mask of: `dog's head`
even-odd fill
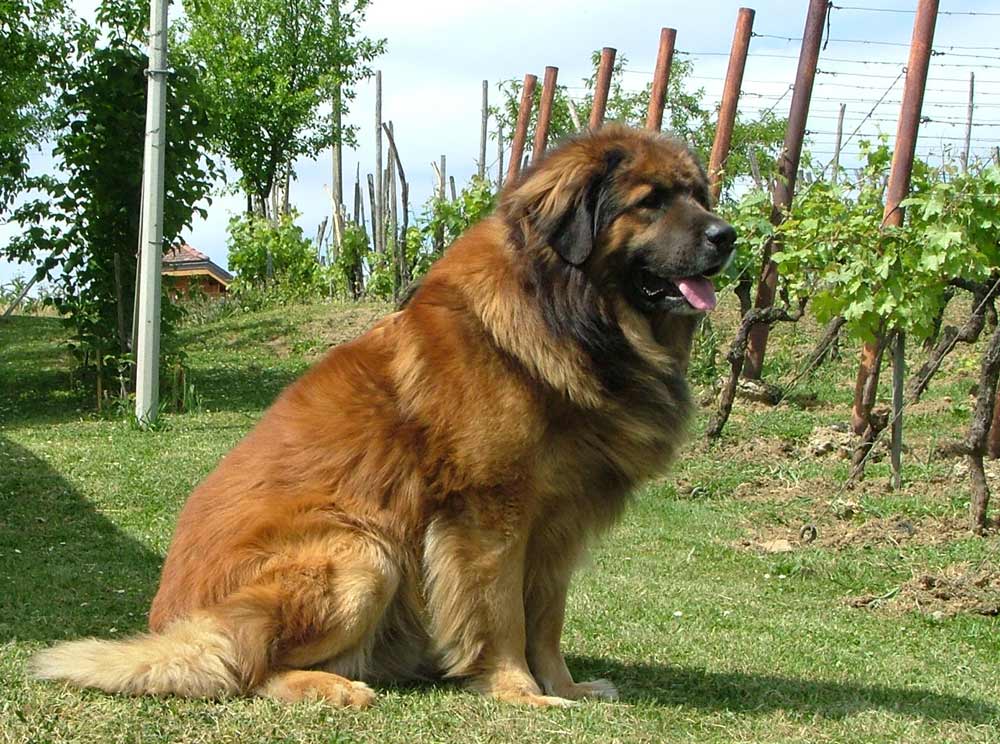
[[[580,270],[601,290],[623,296],[633,308],[652,319],[667,314],[698,314],[713,309],[717,301],[710,277],[722,270],[732,255],[736,236],[732,227],[712,212],[705,172],[685,145],[667,136],[611,125],[558,147],[505,191],[499,207],[509,220],[522,225],[527,240],[536,239],[535,251],[548,252],[550,259]]]

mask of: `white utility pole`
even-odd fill
[[[158,406],[161,277],[163,232],[164,160],[166,141],[167,0],[151,0],[150,14],[148,83],[139,256],[140,267],[137,348],[136,418],[146,426],[156,420]]]

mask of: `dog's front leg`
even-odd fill
[[[546,564],[532,575],[526,595],[527,631],[527,656],[533,675],[546,694],[573,700],[592,698],[607,700],[618,700],[618,693],[614,685],[606,679],[575,683],[562,655],[560,644],[564,621],[566,602],[574,561],[567,559],[563,562],[555,561]]]
[[[437,649],[440,663],[446,675],[468,677],[472,688],[480,693],[511,702],[540,706],[564,706],[573,704],[569,699],[545,695],[533,676],[527,662],[524,593],[525,540],[522,531],[495,531],[472,527],[467,523],[437,521],[428,531],[425,558],[431,636]]]

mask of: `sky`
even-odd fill
[[[694,62],[690,87],[704,87],[707,102],[714,106],[721,94],[739,3],[724,1],[621,0],[617,2],[512,0],[372,0],[363,29],[365,36],[387,39],[386,53],[373,64],[383,75],[383,121],[391,121],[416,210],[430,196],[436,179],[431,164],[446,154],[447,169],[461,187],[475,171],[479,150],[482,80],[489,80],[491,103],[498,101],[496,83],[532,72],[541,78],[547,65],[559,67],[559,82],[569,86],[570,96],[581,95],[592,52],[609,45],[627,58],[625,86],[639,89],[651,80],[661,26],[677,28],[677,56]],[[830,14],[829,41],[821,54],[807,128],[811,149],[823,163],[831,157],[839,103],[846,104],[844,138],[858,131],[845,145],[842,165],[856,164],[857,138],[884,132],[894,137],[916,0],[837,0]],[[932,57],[917,153],[939,163],[943,153],[961,151],[965,129],[970,71],[976,75],[972,155],[987,158],[1000,143],[1000,10],[994,0],[943,1],[937,23]],[[768,108],[787,114],[808,0],[761,0],[753,4],[756,16],[739,109],[748,113]],[[290,198],[306,236],[313,236],[330,209],[331,155],[326,152],[315,159],[296,162]],[[356,166],[360,163],[362,179],[374,169],[374,79],[359,84],[346,122],[358,126],[358,147],[344,150],[345,193],[352,194]],[[182,238],[226,267],[226,226],[230,216],[244,209],[244,198],[218,193]],[[31,157],[36,172],[52,169],[51,145],[44,144]],[[0,283],[32,273],[29,267],[0,262]],[[77,0],[71,3],[81,17],[92,19],[96,0]],[[496,176],[496,144],[491,141],[486,149],[492,177]],[[0,245],[16,232],[16,226],[0,224]],[[852,8],[884,8],[882,13]]]

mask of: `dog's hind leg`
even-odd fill
[[[338,707],[366,708],[375,700],[375,693],[363,682],[349,680],[339,675],[323,671],[303,670],[290,670],[274,674],[261,686],[256,690],[257,694],[285,702],[297,702],[303,700],[315,700],[324,701]]]
[[[296,671],[346,656],[363,659],[375,636],[380,620],[399,585],[399,565],[377,539],[351,532],[284,547],[265,561],[253,579],[218,603],[175,620],[160,631],[119,641],[83,640],[62,644],[39,653],[31,664],[36,677],[65,680],[78,686],[132,694],[169,694],[187,697],[214,697],[252,693],[290,701],[314,696],[338,705],[366,706],[374,697],[367,687],[331,673]]]
[[[383,614],[395,595],[400,581],[399,567],[387,551],[373,541],[353,536],[330,549],[303,551],[277,564],[274,576],[280,583],[279,596],[275,596],[272,606],[276,623],[270,646],[272,650],[269,669],[252,691],[256,694],[288,702],[306,699],[319,699],[338,706],[366,707],[374,701],[374,694],[365,684],[328,671],[308,669],[316,666],[338,670],[346,666],[339,660],[350,660],[349,667],[362,676]],[[239,610],[231,619],[239,621]]]

